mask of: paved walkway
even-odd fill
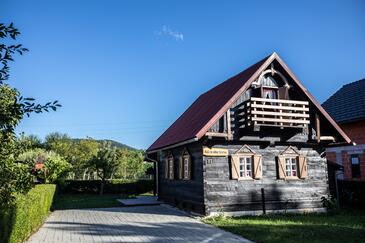
[[[123,204],[121,205],[130,206],[139,206],[156,205],[160,205],[161,203],[162,202],[158,201],[156,196],[137,196],[136,198],[128,199],[119,199],[117,200]]]
[[[114,208],[93,209],[61,210],[53,212],[42,227],[29,239],[28,243],[43,242],[52,243],[75,242],[79,243],[84,242],[201,242],[205,243],[212,242],[250,242],[238,236],[203,223],[198,220],[193,218],[178,210],[164,205],[157,206],[122,207]]]

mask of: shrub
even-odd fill
[[[153,190],[153,185],[154,185],[152,180],[122,180],[116,179],[114,180],[107,180],[104,189],[104,193],[112,193],[135,194],[139,194],[149,192]],[[101,180],[68,180],[60,188],[63,193],[97,193],[100,188]]]
[[[62,157],[56,153],[52,151],[46,151],[43,149],[34,149],[23,153],[19,156],[18,161],[24,162],[33,166],[38,162],[44,162],[44,167],[37,172],[37,177],[40,178],[48,183],[52,183],[63,182],[64,179],[70,171],[72,167],[70,163],[69,163]]]
[[[26,194],[17,194],[14,205],[9,207],[0,209],[0,242],[6,242],[13,243],[25,241],[31,234],[41,226],[49,214],[55,192],[56,186],[48,184],[49,185],[38,185],[33,188]]]
[[[348,181],[340,180],[338,181],[339,193],[341,205],[345,205],[363,208],[365,208],[365,181]]]

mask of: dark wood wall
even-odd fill
[[[248,145],[263,157],[263,178],[259,180],[239,181],[231,179],[230,170],[230,157],[203,157],[204,197],[204,201],[206,209],[206,213],[226,211],[241,211],[262,210],[261,195],[261,188],[264,188],[266,201],[266,210],[289,209],[297,209],[318,208],[322,207],[321,201],[321,197],[328,195],[327,163],[325,158],[321,158],[320,151],[310,147],[302,148],[294,147],[307,157],[308,171],[308,179],[288,180],[277,179],[277,164],[276,159],[277,155],[289,146],[284,145],[271,147],[267,145]],[[230,155],[243,146],[239,145],[221,144],[217,143],[211,147],[228,148]]]
[[[202,146],[199,142],[178,147],[160,152],[158,164],[158,172],[159,176],[158,180],[159,188],[159,194],[158,192],[159,199],[183,209],[204,214],[204,200],[203,181]],[[179,159],[185,147],[187,148],[191,156],[191,180],[183,180],[178,178]],[[172,152],[174,159],[174,170],[175,172],[173,181],[165,178],[165,159],[169,152]]]

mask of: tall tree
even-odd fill
[[[23,98],[17,89],[11,87],[8,83],[10,76],[10,68],[9,63],[14,61],[14,54],[20,54],[29,51],[20,44],[8,44],[15,40],[20,33],[12,24],[7,25],[0,23],[0,107],[0,195],[0,206],[11,203],[16,193],[25,192],[31,188],[32,184],[32,177],[29,172],[29,166],[23,163],[17,162],[16,158],[18,154],[15,142],[15,136],[14,129],[25,115],[29,116],[32,113],[39,113],[44,111],[55,110],[60,106],[57,101],[47,103],[43,105],[37,104],[33,98]]]
[[[66,134],[56,133],[52,133],[46,136],[44,145],[47,150],[51,150],[57,153],[66,159],[73,167],[73,172],[74,178],[79,179],[83,179],[86,171],[91,171],[87,169],[88,162],[92,157],[96,155],[99,146],[98,142],[91,138],[83,139],[72,139]]]
[[[119,165],[119,162],[117,158],[116,147],[112,146],[110,142],[103,142],[100,147],[96,155],[89,161],[89,165],[96,171],[98,176],[101,180],[100,193],[102,195],[104,191],[104,188],[106,180],[111,178],[116,171]]]

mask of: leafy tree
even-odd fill
[[[16,193],[20,193],[28,191],[32,185],[32,177],[30,173],[29,165],[17,162],[16,158],[19,152],[15,142],[15,138],[14,129],[25,115],[29,116],[33,112],[38,113],[51,110],[55,110],[60,106],[57,101],[47,103],[43,105],[35,103],[34,98],[23,98],[18,91],[7,83],[10,77],[10,70],[9,63],[14,61],[14,54],[22,54],[29,51],[20,44],[7,44],[16,39],[20,32],[11,24],[7,26],[4,24],[0,23],[0,39],[2,43],[0,43],[0,145],[0,206],[6,205],[12,202]]]
[[[43,146],[41,139],[35,135],[26,135],[23,133],[21,133],[19,137],[16,138],[16,142],[19,149],[23,151],[26,151],[31,149],[42,148]]]
[[[90,167],[94,169],[97,173],[98,177],[101,179],[100,194],[102,195],[103,193],[106,180],[111,178],[116,171],[119,165],[119,162],[117,158],[116,147],[113,147],[110,142],[103,142],[100,147],[97,153],[89,162]]]
[[[72,167],[70,163],[69,163],[62,157],[56,153],[52,151],[46,151],[43,149],[36,148],[38,149],[33,149],[19,155],[18,160],[34,168],[36,163],[40,162],[44,163],[44,167],[37,174],[37,176],[43,179],[47,183],[54,183],[63,182],[67,175],[70,171]]]
[[[76,140],[70,138],[67,134],[56,133],[52,133],[46,136],[45,141],[44,147],[48,150],[54,151],[66,159],[73,167],[73,174],[76,179],[83,179],[85,173],[88,169],[88,162],[92,157],[96,155],[99,146],[98,142],[91,138]]]
[[[145,172],[147,168],[152,166],[153,165],[149,163],[145,163],[144,160],[143,151],[134,150],[122,149],[118,149],[117,151],[117,155],[119,162],[120,165],[116,173],[116,178],[129,179],[136,179],[146,176]]]
[[[72,167],[73,166],[64,159],[64,158],[57,154],[51,151],[47,153],[47,157],[45,161],[45,166],[43,169],[45,175],[46,183],[62,183],[67,176],[67,174],[71,171]]]

